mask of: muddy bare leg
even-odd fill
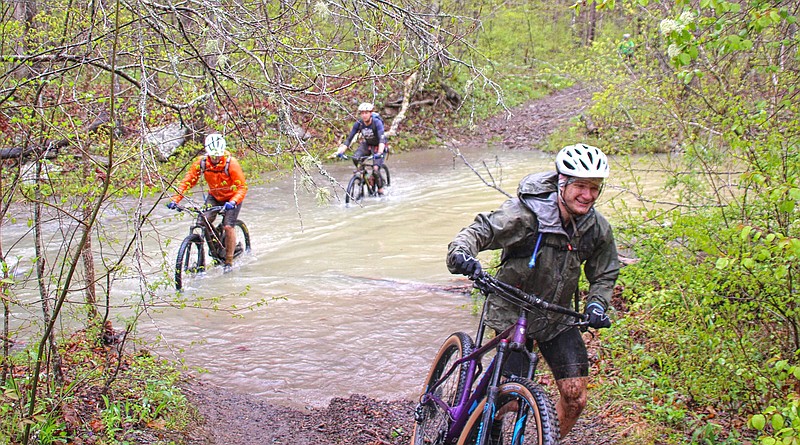
[[[236,243],[236,234],[233,226],[224,226],[225,236],[225,242],[226,254],[225,265],[228,266],[232,265]]]
[[[588,377],[575,377],[559,380],[556,382],[560,394],[560,398],[556,406],[557,413],[560,425],[561,438],[566,437],[576,422],[587,402],[587,393]]]

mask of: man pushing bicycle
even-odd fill
[[[348,148],[356,135],[360,132],[362,137],[360,144],[353,157],[353,163],[358,167],[359,160],[370,155],[374,157],[373,170],[375,177],[380,179],[379,170],[385,158],[386,139],[383,122],[379,115],[374,112],[374,105],[370,103],[363,103],[359,105],[358,110],[360,117],[354,124],[344,143],[338,149],[335,155],[341,157]],[[379,195],[384,195],[384,184],[380,183],[378,191]]]
[[[206,155],[200,156],[196,159],[179,185],[176,193],[166,207],[176,209],[178,203],[184,198],[183,194],[196,185],[202,173],[209,188],[209,193],[205,200],[205,206],[224,206],[223,224],[225,232],[225,247],[226,251],[224,269],[225,274],[231,271],[236,241],[236,234],[234,229],[242,204],[247,192],[247,186],[244,174],[237,159],[226,150],[227,145],[223,135],[214,133],[207,135],[204,144]],[[198,217],[207,219],[211,225],[216,217],[216,212],[206,212]]]
[[[610,172],[607,158],[598,148],[582,144],[563,147],[556,157],[556,171],[529,175],[520,182],[516,198],[508,199],[497,211],[478,214],[472,224],[459,232],[448,248],[447,265],[451,272],[476,277],[482,272],[481,264],[475,257],[480,251],[502,249],[501,262],[496,275],[498,279],[548,302],[568,307],[577,291],[582,267],[590,286],[584,311],[588,315],[589,327],[597,328],[610,327],[611,323],[606,313],[619,271],[619,263],[611,226],[593,207]],[[555,379],[560,395],[556,408],[562,439],[569,433],[586,404],[589,369],[588,353],[579,329],[561,315],[528,314],[528,349],[535,340]],[[516,307],[504,300],[490,296],[486,316],[486,325],[499,332],[514,324],[519,313]]]

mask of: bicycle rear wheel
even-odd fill
[[[384,164],[382,164],[379,169],[380,179],[381,177],[381,182],[384,187],[387,187],[391,185],[390,182],[390,175],[388,167]]]
[[[488,445],[557,445],[560,433],[558,419],[552,402],[545,390],[540,386],[525,378],[518,378],[514,377],[503,383],[499,386],[494,409],[492,426],[488,440],[484,442]],[[477,443],[486,397],[471,414],[458,441],[458,445],[473,445]]]
[[[251,248],[249,230],[243,221],[237,220],[235,223],[234,228],[236,236],[236,244],[234,252],[234,258],[239,257],[243,253],[250,252]]]
[[[204,271],[205,267],[205,255],[202,237],[196,233],[188,236],[184,239],[178,251],[175,267],[175,284],[178,291],[182,290],[185,278],[190,275]]]
[[[346,190],[345,203],[348,204],[351,202],[360,202],[364,196],[366,185],[363,181],[360,175],[356,174],[351,178],[349,182]]]
[[[432,401],[418,405],[415,413],[416,423],[411,442],[414,445],[443,444],[451,419],[449,412]],[[428,393],[433,384],[440,380],[456,361],[471,353],[474,346],[473,342],[469,335],[462,332],[458,332],[451,335],[442,345],[428,374],[422,395]],[[435,391],[436,395],[449,406],[453,406],[458,402],[465,390],[466,379],[470,364],[464,363],[449,376]]]

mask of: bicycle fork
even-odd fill
[[[478,432],[478,436],[476,441],[476,445],[482,445],[487,443],[487,438],[490,437],[491,432],[496,410],[495,406],[495,402],[499,389],[499,382],[502,369],[502,365],[509,348],[509,341],[503,338],[498,345],[495,361],[496,365],[493,370],[487,392],[486,401],[483,410],[480,427]]]
[[[528,358],[528,367],[525,373],[528,380],[532,379],[538,364],[538,355],[528,351],[525,345],[525,336],[527,321],[524,311],[521,311],[516,325],[501,335],[511,337],[501,339],[498,345],[492,373],[487,390],[486,402],[483,409],[476,445],[485,445],[491,436],[497,412],[496,401],[503,369],[506,365],[506,357],[509,351],[526,354]],[[515,436],[519,437],[516,433],[524,434],[524,431],[517,431],[518,426],[515,426]]]

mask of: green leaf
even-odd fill
[[[791,200],[786,200],[779,203],[779,210],[785,213],[792,213],[794,210],[796,205],[795,201]]]
[[[755,429],[760,431],[763,430],[766,424],[766,419],[764,415],[760,414],[757,414],[752,416],[750,420],[750,424],[751,428]]]
[[[729,263],[730,262],[728,258],[722,257],[718,258],[715,264],[715,267],[720,270],[725,269],[728,267]]]
[[[777,413],[772,416],[771,420],[771,424],[774,430],[779,430],[785,427],[785,420],[782,414],[778,413]]]

